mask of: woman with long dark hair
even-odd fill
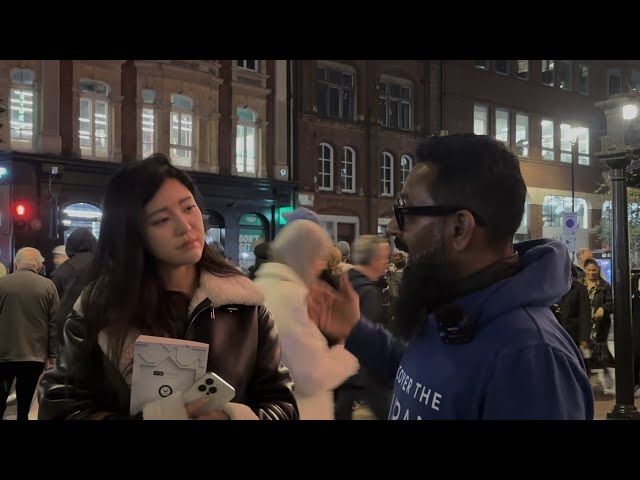
[[[611,285],[605,280],[601,278],[601,267],[594,258],[588,258],[584,263],[585,284],[587,289],[590,302],[592,319],[591,344],[592,357],[589,363],[593,369],[597,370],[599,379],[602,385],[604,393],[608,395],[615,395],[615,378],[614,359],[608,348],[608,338],[611,325],[611,316],[613,312],[613,298]]]
[[[194,185],[186,174],[172,165],[164,155],[156,154],[142,161],[128,164],[111,179],[105,192],[98,250],[90,271],[89,283],[75,304],[64,327],[64,347],[56,367],[45,374],[40,385],[39,419],[89,418],[128,418],[134,342],[139,334],[179,338],[208,343],[210,347],[207,368],[222,377],[235,388],[236,396],[222,411],[198,417],[195,412],[203,405],[185,404],[181,395],[175,394],[147,405],[135,417],[147,419],[297,419],[298,415],[289,372],[281,363],[281,346],[271,316],[263,305],[263,296],[253,283],[206,244],[202,213],[196,202]]]

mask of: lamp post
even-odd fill
[[[0,99],[0,130],[3,126],[3,115],[6,111],[6,109],[3,103],[2,99]],[[1,136],[0,139],[0,144],[4,142]]]
[[[576,129],[571,129],[570,135],[571,151],[571,193],[572,201],[571,212],[574,213],[576,212],[575,183],[575,165],[576,159],[578,155],[578,133]],[[575,235],[574,233],[572,257],[572,261],[575,262],[576,256],[576,248]]]
[[[627,169],[635,153],[626,146],[624,133],[625,125],[620,108],[629,101],[626,96],[617,96],[595,104],[604,109],[607,117],[607,138],[610,148],[595,155],[610,169],[612,199],[613,239],[613,267],[612,277],[614,300],[614,338],[616,365],[616,404],[606,418],[613,419],[640,419],[640,414],[634,404],[634,394],[633,355],[631,313],[630,269],[629,260],[627,192]],[[629,116],[627,110],[625,117]]]

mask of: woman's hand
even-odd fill
[[[604,311],[603,307],[600,307],[595,311],[594,315],[595,319],[602,319],[604,316]]]
[[[197,420],[230,420],[230,418],[225,412],[221,411],[214,411],[201,414],[197,414],[204,406],[208,400],[208,398],[204,397],[193,401],[189,403],[185,406],[189,418]]]

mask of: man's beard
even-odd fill
[[[394,333],[407,340],[412,337],[427,318],[427,314],[443,303],[452,300],[455,286],[455,272],[448,251],[444,246],[442,225],[440,223],[435,229],[431,248],[416,257],[410,257],[407,267],[405,267],[399,290],[399,295],[393,321]]]

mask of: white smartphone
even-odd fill
[[[235,388],[213,372],[207,372],[190,388],[183,395],[185,403],[190,403],[202,397],[206,397],[208,400],[205,404],[197,413],[202,414],[214,411],[221,411],[224,406],[235,396]]]

